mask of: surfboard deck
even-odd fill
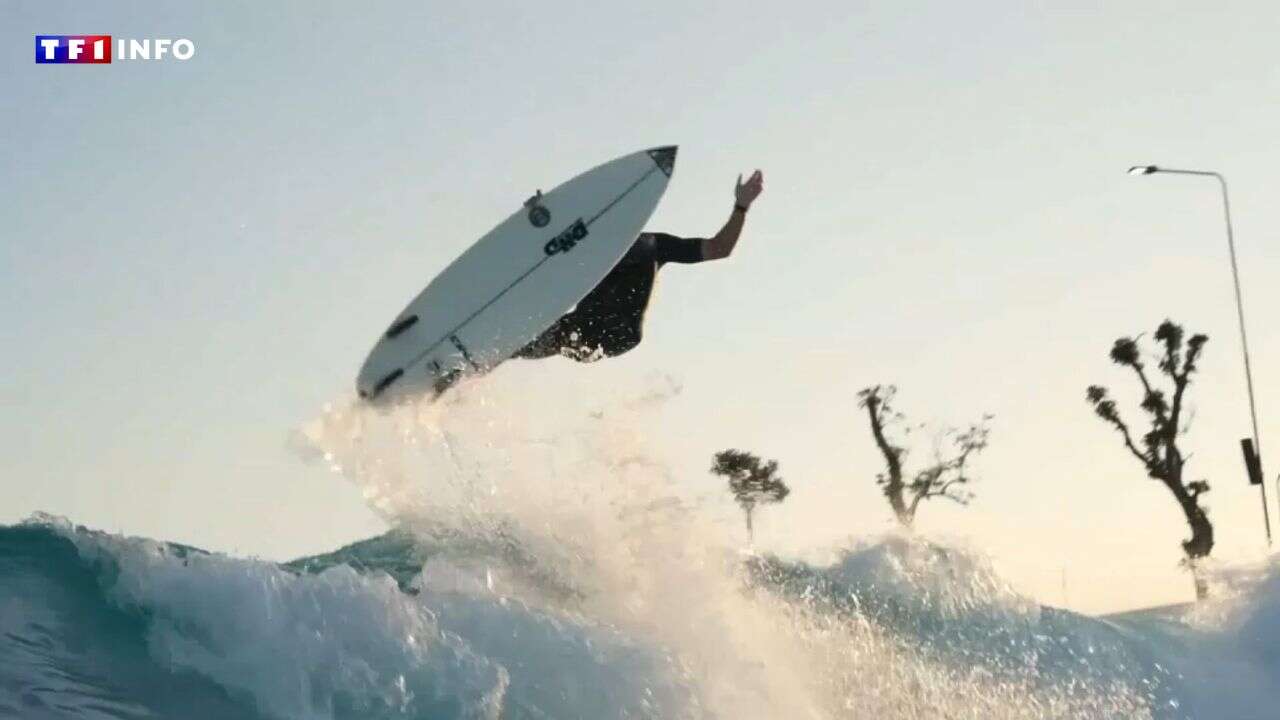
[[[674,169],[677,147],[665,146],[636,152],[597,166],[545,193],[538,192],[513,214],[482,237],[441,272],[398,314],[378,339],[356,377],[359,397],[377,403],[426,392],[438,395],[463,376],[488,372],[542,333],[597,285],[630,248],[661,199]]]

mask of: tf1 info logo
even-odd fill
[[[194,43],[184,38],[175,40],[164,38],[135,39],[117,38],[114,43],[111,35],[35,35],[35,62],[39,64],[108,64],[113,62],[113,58],[119,60],[162,60],[169,56],[179,60],[189,60],[195,53]]]

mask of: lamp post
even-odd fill
[[[1261,450],[1259,442],[1257,415],[1239,276],[1231,220],[1227,184],[1220,172],[1166,168],[1152,165],[1130,167],[1128,172],[1132,175],[1148,175],[1159,173],[1206,176],[1216,178],[1222,191],[1227,238],[1234,286],[1236,305],[1252,427],[1252,445],[1246,440],[1242,441],[1246,466],[1251,482],[1260,486],[1267,541],[1271,545],[1271,532],[1264,480],[1261,467]],[[1280,477],[1277,481],[1277,492],[1280,496]]]

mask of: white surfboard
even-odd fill
[[[440,392],[463,374],[487,372],[538,336],[596,286],[632,245],[662,197],[672,172],[678,148],[672,145],[638,152],[607,162],[525,202],[525,206],[489,232],[440,273],[393,321],[374,346],[359,373],[356,387],[362,399],[382,401],[430,390]]]

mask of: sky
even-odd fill
[[[1274,202],[1280,16],[1270,2],[854,2],[440,3],[157,3],[6,0],[0,8],[0,522],[44,511],[96,528],[276,559],[327,550],[384,529],[352,486],[291,454],[284,439],[328,402],[350,394],[355,373],[378,331],[438,271],[525,198],[602,161],[649,146],[680,144],[678,168],[650,228],[685,235],[712,234],[729,214],[736,175],[761,167],[766,182],[734,257],[719,264],[665,269],[647,320],[645,344],[625,357],[583,369],[593,382],[667,372],[684,387],[654,435],[700,484],[712,452],[735,445],[778,459],[794,493],[756,519],[760,547],[794,554],[888,531],[893,519],[873,480],[881,465],[855,398],[860,387],[894,383],[900,411],[935,428],[995,416],[970,507],[933,503],[920,511],[920,530],[980,548],[1019,590],[1044,602],[1096,613],[1191,599],[1191,583],[1178,567],[1186,527],[1168,492],[1149,479],[1083,401],[1089,383],[1110,385],[1134,413],[1133,381],[1106,358],[1115,337],[1150,332],[1166,317],[1211,337],[1192,394],[1191,475],[1208,479],[1217,558],[1230,563],[1266,552],[1257,489],[1245,483],[1237,442],[1250,433],[1220,196],[1209,178],[1125,175],[1135,163],[1218,170],[1229,179],[1268,478],[1280,471],[1280,330],[1272,313],[1280,304],[1280,205]],[[197,53],[189,60],[56,67],[32,63],[34,34],[191,38]]]

